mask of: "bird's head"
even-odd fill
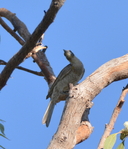
[[[64,54],[67,59],[67,60],[71,61],[71,60],[74,56],[73,52],[70,50],[64,50]]]

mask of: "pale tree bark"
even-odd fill
[[[114,128],[114,125],[116,121],[118,116],[119,116],[119,112],[120,113],[125,101],[124,98],[125,98],[127,93],[128,93],[128,86],[127,84],[125,88],[123,88],[123,89],[119,100],[114,110],[109,123],[105,125],[105,130],[100,141],[97,149],[101,149],[105,146],[104,145],[106,139],[110,134]]]
[[[93,73],[89,76],[81,83],[76,86],[72,86],[70,83],[70,89],[68,97],[64,95],[60,97],[59,96],[60,100],[66,100],[64,109],[60,123],[58,129],[50,143],[47,149],[71,149],[75,147],[75,145],[87,139],[90,135],[92,133],[93,127],[92,127],[88,117],[89,111],[93,104],[92,101],[104,88],[113,82],[116,81],[128,78],[128,54],[119,58],[114,59],[106,63],[100,67]],[[45,52],[46,48],[41,44],[40,46],[40,40],[42,40],[42,36],[48,28],[53,21],[58,11],[61,7],[64,4],[65,0],[52,0],[50,7],[46,13],[45,13],[44,17],[31,36],[25,24],[17,18],[15,14],[6,9],[2,8],[0,10],[0,17],[5,17],[7,19],[11,22],[14,27],[14,31],[0,18],[0,24],[23,46],[8,62],[3,61],[5,60],[0,60],[0,65],[6,65],[0,75],[0,89],[2,89],[6,84],[11,74],[15,68],[20,69],[40,76],[44,76],[49,86],[50,87],[54,81],[55,77],[54,73],[46,56]],[[24,60],[29,57],[30,55],[37,64],[41,70],[41,72],[34,71],[24,68],[17,66]],[[16,31],[18,32],[20,36],[16,35]]]
[[[84,80],[83,82],[76,86],[70,89],[69,96],[67,99],[65,106],[60,124],[57,131],[54,136],[48,148],[49,149],[57,149],[55,148],[62,149],[72,149],[77,143],[77,131],[81,123],[81,118],[84,112],[88,107],[89,106],[91,101],[102,91],[102,89],[111,84],[112,82],[128,78],[128,54],[118,58],[114,59],[106,63],[100,67],[93,73]],[[92,132],[91,130],[90,133]]]

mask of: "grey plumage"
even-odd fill
[[[49,104],[44,115],[42,122],[44,125],[45,123],[48,128],[50,121],[54,108],[55,104],[59,102],[58,98],[59,98],[60,95],[64,93],[69,91],[69,83],[73,83],[71,84],[76,85],[81,78],[82,78],[85,71],[84,67],[82,63],[72,52],[73,51],[68,50],[64,50],[64,54],[67,59],[70,63],[69,65],[68,65],[64,68],[62,70],[59,74],[55,81],[51,87],[46,98],[46,99],[50,97],[51,99]]]

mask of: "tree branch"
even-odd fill
[[[39,72],[28,69],[20,66],[15,67],[20,70],[22,70],[39,76],[44,76],[42,72]],[[8,63],[2,60],[0,60],[0,65],[6,65]]]
[[[22,46],[25,42],[11,29],[4,21],[3,21],[1,17],[0,18],[0,23],[6,31],[10,33]]]
[[[124,99],[126,95],[128,92],[128,86],[125,88],[124,88],[122,92],[119,100],[114,110],[110,120],[109,124],[107,124],[103,135],[98,146],[98,149],[100,149],[104,148],[104,143],[106,139],[110,134],[114,127],[114,125],[116,121],[117,117],[118,117],[122,107],[125,101]]]
[[[41,22],[30,37],[27,39],[26,39],[27,41],[17,54],[16,54],[10,59],[8,63],[5,67],[1,73],[0,78],[0,89],[1,89],[5,86],[7,81],[9,78],[11,74],[14,70],[24,59],[29,52],[31,52],[31,50],[35,47],[37,42],[41,36],[47,29],[54,20],[55,17],[57,13],[63,4],[64,4],[65,0],[52,0],[50,7],[46,13],[42,21]],[[5,15],[0,12],[1,15],[0,16],[2,16]],[[13,21],[13,25],[15,25],[15,23],[17,22]],[[10,14],[13,16],[14,16],[15,19],[15,14]],[[20,29],[17,26],[16,30]],[[24,24],[22,23],[21,23],[22,25]],[[10,17],[9,15],[8,18]]]
[[[32,56],[37,64],[40,66],[43,73],[47,82],[48,82],[49,86],[50,87],[55,80],[56,78],[52,69],[48,60],[47,61],[47,57],[45,55],[45,51],[40,51],[37,53],[32,55]]]
[[[128,78],[128,54],[118,58],[114,59],[106,63],[100,67],[93,73],[89,76],[81,83],[78,85],[73,87],[70,91],[69,96],[66,101],[65,107],[63,113],[60,123],[59,127],[52,140],[49,145],[48,149],[54,149],[58,148],[59,149],[63,149],[67,148],[70,149],[74,147],[77,143],[76,138],[76,133],[78,129],[79,125],[80,127],[81,118],[84,112],[88,107],[89,103],[101,92],[101,90],[113,82],[116,81]]]
[[[43,39],[44,35],[45,34],[43,34],[40,39],[39,42],[40,44],[34,47],[31,52],[29,52],[25,58],[25,59],[30,57],[31,55],[34,60],[35,61],[36,61],[38,65],[41,69],[42,70],[42,66],[43,66],[43,68],[45,63],[46,65],[46,60],[48,64],[49,64],[49,67],[46,67],[49,68],[50,66],[51,70],[50,68],[49,71],[50,73],[47,72],[48,74],[47,73],[45,79],[49,81],[47,82],[54,82],[55,78],[53,74],[54,74],[50,65],[46,59],[46,56],[43,54],[44,59],[41,58],[43,60],[41,61],[38,55],[38,58],[35,53],[37,53],[39,50],[44,49],[46,50],[47,47],[42,47],[44,46],[40,45]],[[1,17],[0,18],[0,23],[6,31],[10,33],[21,45],[24,45],[25,43],[10,27],[3,21]],[[42,71],[40,74],[40,71],[39,73],[34,71],[28,70],[24,70],[34,74],[36,74],[40,76],[43,76],[45,75],[42,75]],[[0,9],[1,11],[0,12],[2,12],[6,10],[7,11],[7,10],[2,8],[2,10]],[[4,60],[3,62],[2,60],[2,64],[6,65],[7,63],[5,64]],[[21,66],[20,68],[18,67],[15,68],[21,69],[23,70]],[[8,12],[11,13],[9,10]],[[41,56],[40,57],[43,55],[41,53]],[[49,76],[47,75],[49,74]],[[39,56],[39,53],[38,54]],[[48,79],[47,77],[48,76]]]
[[[25,24],[17,18],[15,13],[13,13],[8,10],[4,8],[1,8],[0,11],[0,16],[3,17],[4,17],[10,21],[14,27],[14,31],[18,31],[19,35],[26,41],[30,38],[31,35],[27,28]]]

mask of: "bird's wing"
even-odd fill
[[[51,95],[55,86],[56,86],[58,82],[64,78],[65,76],[69,74],[72,69],[72,65],[70,64],[68,65],[61,70],[61,71],[52,85],[49,91],[47,96],[46,97],[47,100]]]

